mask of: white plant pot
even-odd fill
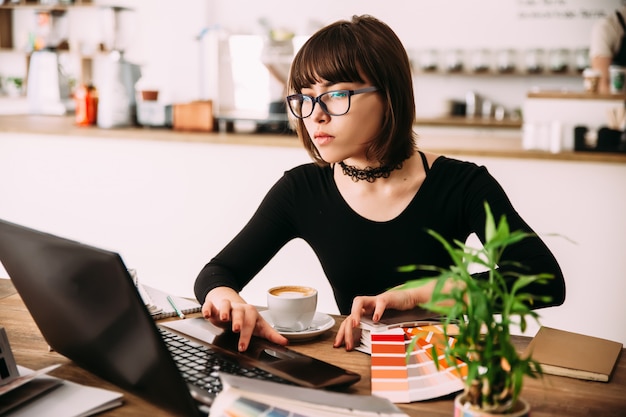
[[[460,394],[456,396],[454,403],[454,417],[530,417],[530,404],[522,398],[518,398],[517,402],[512,410],[504,414],[500,413],[496,414],[495,413],[472,408],[465,402],[465,394]]]
[[[22,95],[22,87],[19,87],[12,82],[8,82],[5,87],[5,90],[8,96],[12,98],[19,97]]]

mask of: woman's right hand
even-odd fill
[[[270,341],[282,345],[288,344],[288,339],[281,335],[265,320],[260,315],[255,307],[245,302],[236,291],[230,288],[222,287],[218,287],[209,292],[202,307],[202,313],[204,318],[210,321],[215,325],[224,328],[229,328],[235,333],[239,333],[238,350],[242,352],[248,348],[252,335],[264,338]]]

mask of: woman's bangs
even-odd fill
[[[365,82],[359,73],[356,49],[354,43],[349,47],[346,40],[338,36],[327,36],[312,39],[304,45],[293,65],[292,74],[297,74],[292,81],[292,87],[298,92],[320,82],[330,82],[331,84],[343,82]]]

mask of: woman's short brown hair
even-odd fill
[[[412,128],[415,117],[415,105],[410,65],[406,51],[400,40],[390,27],[381,21],[371,16],[355,16],[350,20],[341,20],[324,27],[310,37],[297,53],[292,63],[288,85],[290,93],[301,93],[302,89],[324,80],[334,83],[347,82],[370,82],[379,89],[377,93],[382,95],[384,106],[384,115],[380,133],[371,141],[366,152],[368,159],[376,160],[382,165],[393,166],[407,159],[415,150],[416,136]],[[328,164],[321,157],[304,126],[303,119],[294,120],[296,130],[303,144],[315,162],[321,165]]]

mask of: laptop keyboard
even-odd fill
[[[248,368],[227,357],[216,352],[209,347],[200,344],[159,327],[162,337],[167,346],[185,381],[207,391],[211,394],[216,395],[223,389],[218,373],[221,372],[258,379],[268,380],[293,385],[293,383],[272,374],[264,370],[254,367]]]

